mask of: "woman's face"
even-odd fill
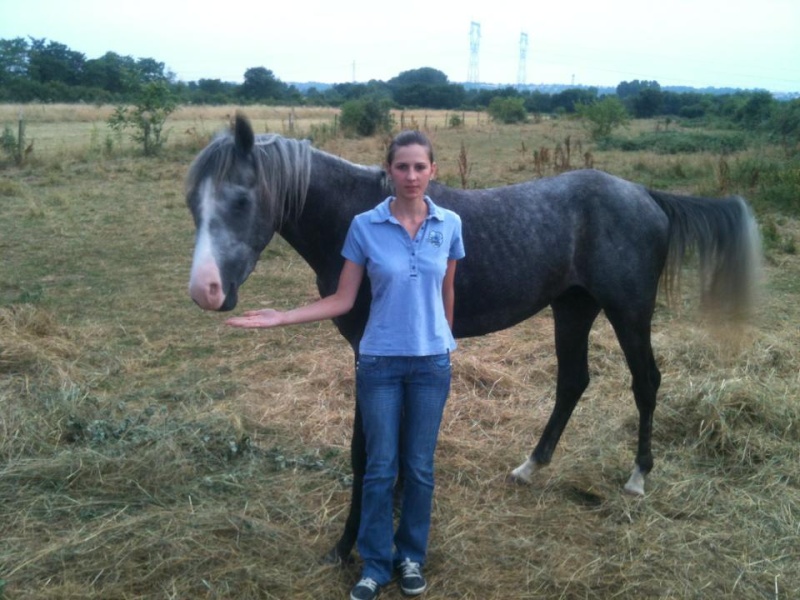
[[[388,167],[389,174],[394,184],[396,197],[406,200],[414,200],[423,198],[429,182],[434,176],[436,172],[436,164],[430,161],[428,149],[418,143],[396,148],[393,162]]]

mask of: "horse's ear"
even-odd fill
[[[254,145],[254,133],[249,119],[240,112],[237,112],[235,117],[234,130],[235,147],[244,154],[248,154],[251,152]]]

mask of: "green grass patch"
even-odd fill
[[[746,150],[750,142],[749,136],[742,132],[718,132],[710,133],[695,131],[662,131],[642,133],[633,138],[611,137],[599,143],[599,148],[603,150],[619,150],[627,152],[653,152],[663,155],[691,154],[695,153],[708,152],[719,154],[727,154]]]

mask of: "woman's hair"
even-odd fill
[[[434,162],[434,155],[432,143],[425,134],[417,130],[405,130],[395,136],[388,148],[386,158],[386,164],[391,165],[395,157],[396,150],[401,147],[417,144],[426,148],[430,162]]]

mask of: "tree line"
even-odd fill
[[[511,114],[516,120],[528,114],[571,114],[608,96],[593,87],[567,88],[553,94],[510,86],[499,88],[472,87],[450,82],[443,72],[427,67],[404,72],[387,81],[372,80],[366,83],[342,83],[324,87],[307,87],[302,90],[277,78],[272,71],[262,66],[246,69],[242,83],[226,82],[214,78],[187,82],[181,81],[155,58],[135,58],[111,52],[93,60],[61,43],[45,39],[19,38],[0,40],[0,102],[82,102],[102,104],[136,103],[156,85],[176,104],[253,104],[342,106],[351,101],[367,98],[379,99],[395,107],[458,110],[487,110],[492,104],[505,107],[501,114]],[[775,118],[778,101],[767,91],[741,91],[725,94],[665,90],[655,81],[634,81],[619,83],[615,95],[632,118],[673,117],[693,118],[722,117],[749,127],[757,127]]]

